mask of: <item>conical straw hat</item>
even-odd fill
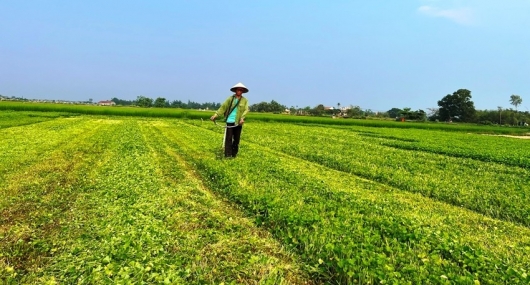
[[[239,82],[230,89],[233,92],[235,92],[236,88],[241,88],[246,89],[242,92],[244,93],[247,93],[249,91],[247,87],[246,87],[240,82]]]

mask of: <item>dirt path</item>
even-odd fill
[[[530,139],[530,134],[527,134],[519,136],[509,135],[491,135],[494,136],[500,136],[513,138],[524,139]]]

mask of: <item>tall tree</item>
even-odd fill
[[[269,104],[272,112],[276,112],[280,113],[285,111],[286,108],[287,107],[279,103],[274,100],[272,100]]]
[[[403,110],[394,107],[394,108],[391,109],[387,111],[388,114],[390,118],[395,118],[399,116]]]
[[[170,103],[170,105],[171,107],[176,108],[183,108],[183,109],[187,108],[187,104],[183,102],[180,100],[175,100]]]
[[[510,96],[510,103],[515,106],[517,112],[517,107],[522,103],[522,99],[519,95],[515,95],[515,94]]]
[[[429,119],[434,121],[435,120],[439,119],[439,108],[435,107],[431,108],[427,108],[429,112],[427,115]]]
[[[405,118],[408,119],[409,119],[410,115],[411,115],[412,111],[410,107],[406,107],[400,112],[400,116]]]
[[[112,101],[117,105],[125,105],[123,106],[134,105],[135,103],[135,101],[131,100],[133,101],[119,99],[115,97],[110,100]]]
[[[269,103],[265,102],[261,102],[256,104],[254,104],[249,107],[251,111],[256,112],[272,112],[279,113],[284,112],[287,107],[273,100]]]
[[[450,120],[455,119],[459,121],[466,122],[471,122],[474,118],[476,112],[473,101],[471,99],[471,91],[464,89],[459,89],[451,95],[450,93],[444,97],[438,102],[438,106],[440,107],[439,112],[441,119],[446,120]]]
[[[319,116],[323,114],[325,110],[325,108],[323,104],[320,104],[318,105],[311,110],[313,115]]]
[[[358,106],[351,106],[351,108],[347,110],[347,113],[349,117],[356,117],[364,115],[362,109]]]
[[[137,96],[136,105],[142,107],[151,107],[153,103],[153,99],[143,96]]]
[[[166,99],[161,97],[159,97],[155,99],[154,103],[154,107],[162,108],[166,106]]]

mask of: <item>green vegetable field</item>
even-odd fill
[[[243,129],[239,157],[228,160],[220,158],[223,130],[207,120],[211,112],[184,117],[168,117],[71,113],[61,110],[50,112],[2,110],[0,117],[0,284],[530,284],[530,140],[484,135],[474,131],[421,128],[394,128],[390,125],[321,124],[315,120],[308,124],[278,120],[248,120]]]

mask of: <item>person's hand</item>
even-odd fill
[[[215,114],[211,116],[210,120],[214,121],[217,116],[216,114]]]
[[[244,118],[241,118],[239,122],[239,125],[242,125],[244,122]]]

